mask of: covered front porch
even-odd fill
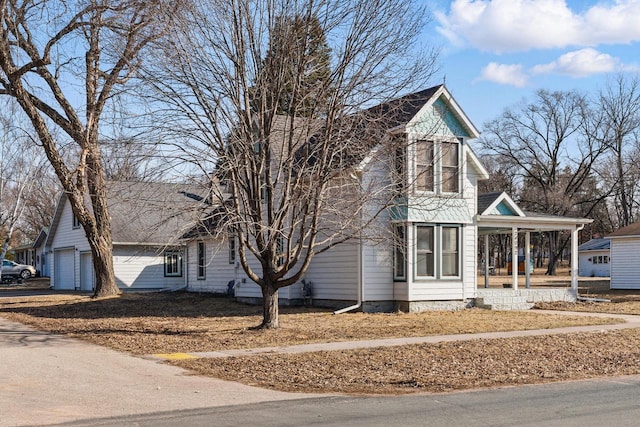
[[[501,297],[513,297],[516,307],[521,301],[523,310],[525,301],[529,305],[541,301],[576,301],[579,286],[578,269],[578,257],[579,231],[594,220],[582,218],[574,218],[523,212],[506,193],[493,193],[478,197],[478,214],[476,218],[478,229],[478,234],[481,238],[481,249],[482,257],[485,261],[483,270],[484,282],[479,277],[477,293],[480,305],[487,299],[495,300],[498,306],[501,302]],[[531,243],[531,233],[556,231],[569,231],[571,235],[570,251],[571,255],[568,285],[560,286],[553,288],[546,286],[542,288],[532,286],[531,266],[532,262]],[[500,280],[500,286],[491,288],[492,276],[490,267],[489,244],[489,236],[498,234],[507,234],[511,236],[510,257],[512,261],[513,272]],[[522,250],[524,256],[523,279],[519,277],[519,257],[520,253],[519,238],[524,235]],[[556,277],[545,276],[552,279]]]

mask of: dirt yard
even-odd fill
[[[71,336],[138,355],[159,353],[212,351],[216,350],[333,341],[547,328],[588,324],[613,323],[611,319],[548,315],[534,312],[495,312],[477,309],[454,312],[372,314],[352,313],[337,316],[328,311],[302,308],[283,308],[281,312],[281,328],[272,332],[251,329],[260,322],[261,307],[238,304],[224,298],[184,293],[160,294],[127,294],[114,298],[92,300],[88,296],[61,294],[50,296],[0,298],[0,316],[45,330]],[[200,359],[172,362],[199,373],[270,388],[292,391],[360,393],[408,393],[424,391],[437,391],[582,378],[597,376],[640,373],[640,330],[511,339],[479,340],[455,343],[285,355],[268,355],[219,359]],[[615,308],[621,301],[598,306],[602,311],[621,312]],[[567,308],[580,309],[589,304],[577,304]],[[635,302],[640,312],[640,302]]]

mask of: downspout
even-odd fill
[[[360,231],[359,243],[358,260],[358,288],[357,299],[356,304],[333,312],[334,315],[341,314],[347,312],[352,311],[361,307],[364,293],[364,272],[363,251],[364,249],[362,235],[362,231]]]
[[[364,295],[364,257],[363,252],[364,250],[362,234],[362,229],[360,229],[359,234],[359,246],[357,262],[358,262],[358,286],[357,299],[356,304],[333,312],[334,315],[341,314],[347,312],[352,311],[361,307]],[[362,186],[362,176],[355,176],[353,174],[352,177],[357,178],[361,188]],[[363,215],[362,208],[360,215],[361,219],[362,224]]]

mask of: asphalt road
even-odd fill
[[[469,426],[630,426],[640,426],[640,375],[615,378],[453,393],[388,397],[330,397],[259,403],[182,411],[166,412],[139,416],[89,420],[65,425],[76,426],[230,426],[248,425],[271,426]]]

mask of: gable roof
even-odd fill
[[[606,250],[610,250],[610,240],[605,238],[596,238],[588,241],[580,245],[578,248],[579,251],[587,251]]]
[[[507,215],[524,217],[526,215],[509,196],[504,192],[491,192],[493,193],[479,194],[477,198],[477,207],[479,215]],[[497,210],[498,214],[495,213]]]
[[[636,222],[625,227],[623,227],[604,237],[606,238],[631,237],[640,236],[640,222]]]
[[[111,218],[112,239],[114,244],[166,245],[177,242],[185,230],[191,228],[197,221],[203,209],[210,206],[206,198],[206,192],[203,187],[195,185],[152,182],[122,181],[112,181],[107,183],[107,194],[109,211]],[[64,207],[68,201],[67,195],[63,193],[58,202],[47,241],[46,245],[50,246],[59,227]]]
[[[432,98],[443,86],[442,84],[413,93],[409,94],[403,96],[367,109],[365,112],[368,117],[378,117],[382,118],[387,129],[391,129],[402,125],[406,125]]]

